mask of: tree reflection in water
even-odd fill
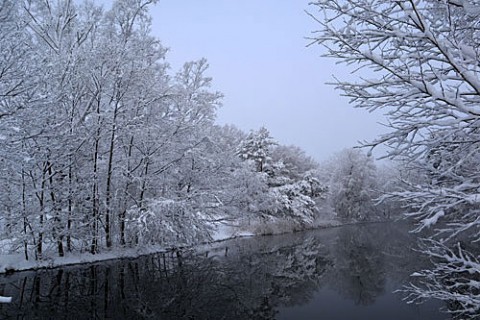
[[[302,306],[310,302],[322,288],[329,288],[359,305],[372,305],[386,290],[387,279],[393,279],[399,286],[416,267],[402,261],[412,253],[408,248],[406,233],[386,224],[345,227],[287,235],[234,240],[214,245],[209,252],[195,252],[178,256],[172,253],[152,255],[133,260],[123,260],[93,265],[34,272],[26,272],[0,277],[0,295],[13,296],[13,303],[0,305],[0,318],[5,319],[197,319],[276,319],[281,308]]]
[[[343,228],[339,230],[338,237],[336,244],[332,250],[335,267],[329,280],[329,285],[346,297],[353,300],[355,304],[368,305],[374,303],[377,297],[384,292],[385,284],[385,256],[381,247],[385,242],[377,232],[365,232],[365,226],[358,226],[358,228]]]

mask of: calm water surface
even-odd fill
[[[0,319],[245,319],[423,319],[449,319],[448,315],[437,310],[443,305],[433,301],[418,305],[408,305],[402,301],[402,294],[393,292],[409,281],[409,274],[427,264],[426,260],[411,250],[413,240],[405,226],[391,223],[381,223],[342,227],[285,235],[234,240],[221,243],[201,252],[184,253],[179,257],[175,254],[161,254],[135,259],[35,272],[24,272],[0,277],[0,295],[13,296],[13,304],[0,304]]]

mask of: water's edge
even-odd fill
[[[305,232],[305,231],[339,227],[349,225],[357,225],[373,223],[379,223],[379,221],[362,222],[351,222],[347,223],[334,220],[311,227],[307,227],[300,230],[292,230],[289,232],[283,232],[263,234],[250,234],[240,235],[233,233],[229,236],[216,240],[201,243],[193,244],[189,246],[169,247],[166,248],[159,245],[154,245],[142,248],[116,248],[112,251],[108,251],[96,254],[92,254],[87,252],[74,255],[67,255],[63,257],[48,258],[41,261],[28,261],[24,259],[22,254],[8,255],[0,255],[0,274],[10,274],[27,271],[50,270],[64,267],[84,265],[87,266],[103,262],[107,262],[136,259],[138,258],[156,254],[181,252],[194,250],[200,252],[208,249],[213,245],[240,238],[249,237],[266,237],[291,233]],[[380,221],[381,223],[388,221]]]

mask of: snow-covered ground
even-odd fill
[[[216,231],[213,235],[212,237],[213,241],[221,241],[230,239],[238,237],[242,237],[255,236],[254,232],[242,230],[238,227],[230,225],[227,225],[221,224],[217,226]]]
[[[115,259],[128,258],[135,258],[144,255],[167,251],[162,246],[150,246],[145,248],[118,249],[107,252],[95,254],[95,255],[89,253],[75,254],[67,253],[65,257],[48,257],[41,261],[30,260],[26,261],[22,253],[14,254],[0,254],[0,273],[25,270],[47,268],[52,268],[62,266],[87,263],[91,263]]]
[[[12,299],[13,298],[9,297],[0,296],[0,303],[11,303]]]

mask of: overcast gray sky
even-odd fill
[[[333,80],[333,74],[342,79],[353,78],[345,66],[335,64],[335,60],[320,57],[323,49],[319,46],[306,47],[311,32],[319,27],[303,10],[315,10],[307,5],[309,0],[169,0],[161,0],[150,9],[153,17],[153,33],[160,38],[165,46],[171,48],[167,58],[175,71],[185,62],[205,57],[210,65],[208,75],[212,77],[214,88],[225,95],[224,106],[218,113],[218,124],[233,124],[246,131],[264,126],[268,128],[275,139],[283,144],[292,144],[302,147],[309,155],[323,161],[336,151],[356,145],[359,140],[371,139],[386,129],[377,124],[381,117],[349,106],[346,98],[340,97],[340,92],[325,83]]]

